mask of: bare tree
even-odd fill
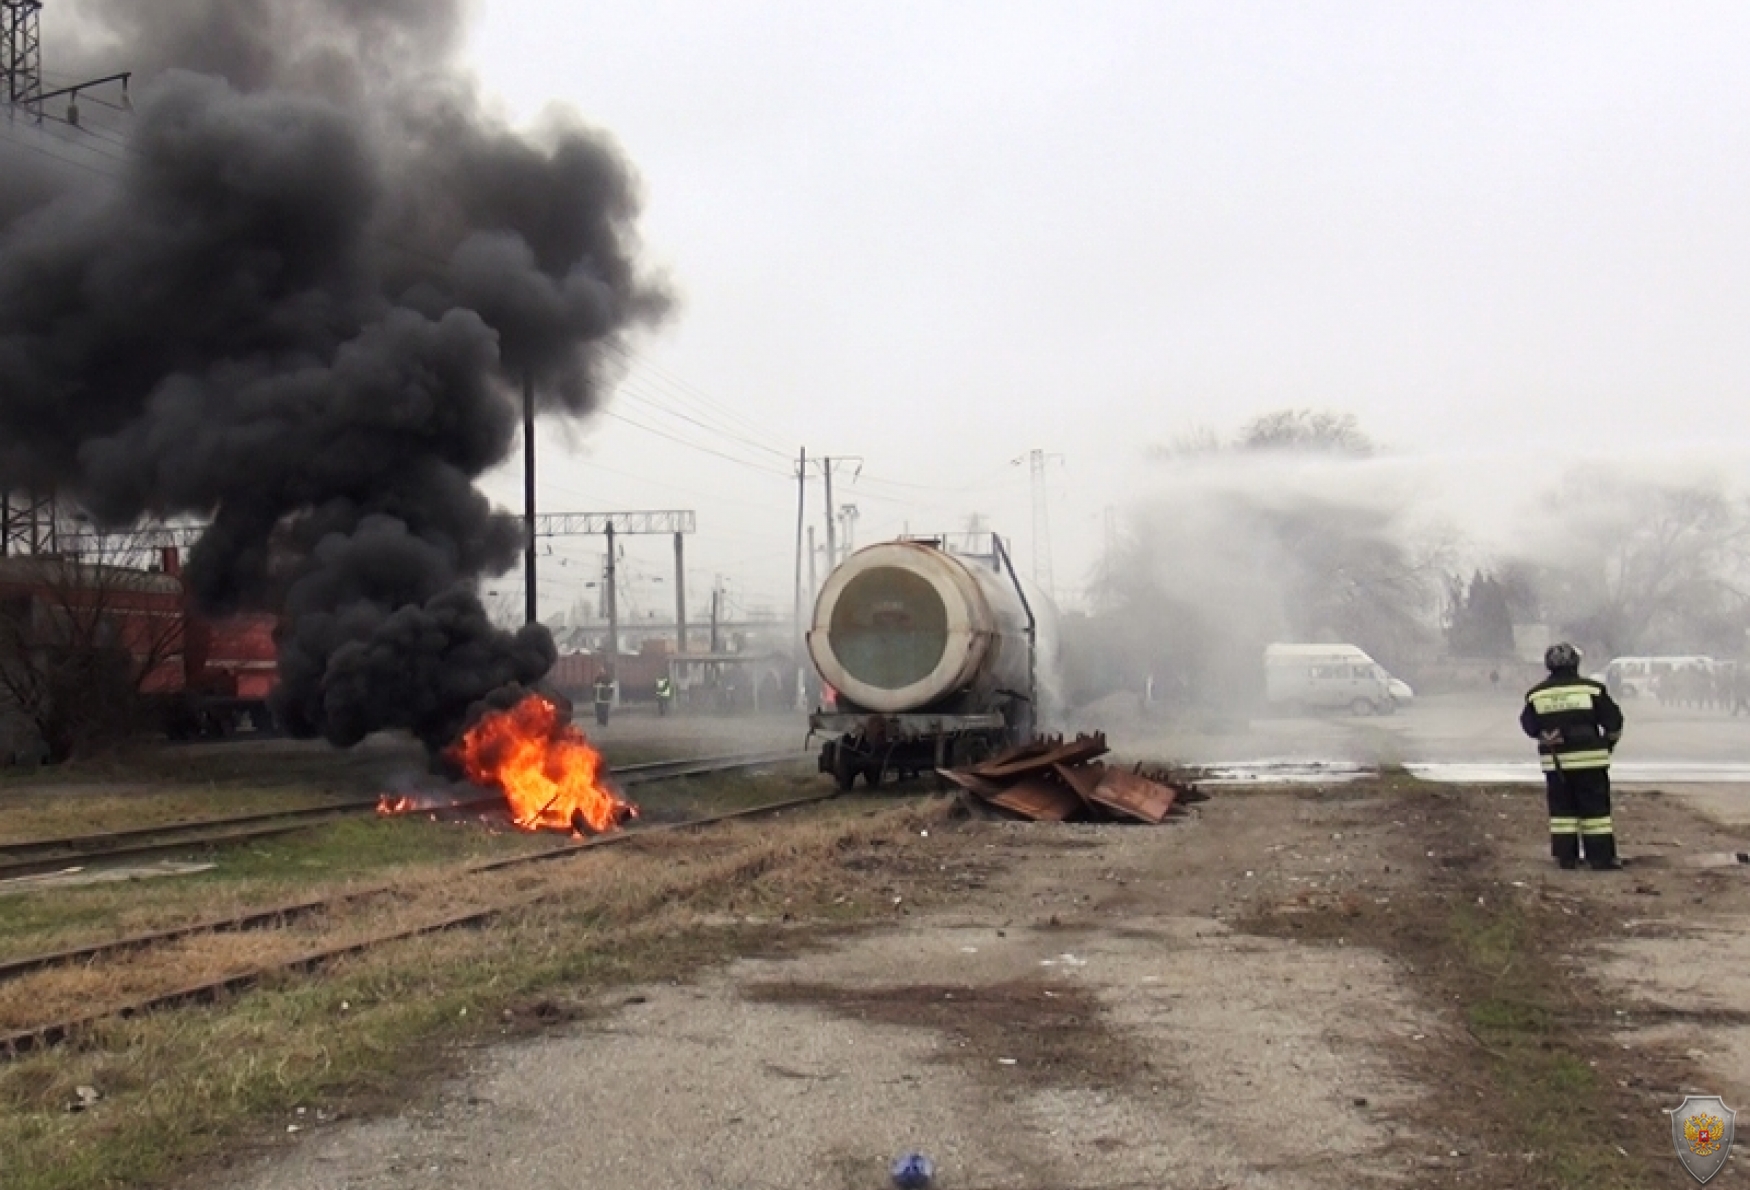
[[[1373,455],[1376,448],[1353,414],[1307,409],[1287,408],[1264,413],[1246,423],[1229,439],[1208,425],[1198,424],[1181,431],[1166,443],[1150,448],[1148,457],[1161,462],[1202,458],[1232,452],[1265,452],[1333,455],[1363,458]]]
[[[1364,457],[1374,454],[1374,442],[1361,430],[1354,414],[1302,409],[1284,409],[1262,415],[1243,426],[1234,445],[1237,449],[1257,451],[1282,451],[1331,454]]]
[[[82,557],[36,556],[0,558],[0,708],[13,724],[27,726],[47,760],[58,761],[92,750],[143,727],[169,700],[180,697],[186,616],[182,583],[171,574],[111,563],[129,548],[124,540]]]
[[[1714,483],[1607,481],[1593,475],[1567,500],[1554,504],[1559,539],[1538,574],[1539,598],[1557,629],[1599,648],[1605,656],[1652,651],[1741,653],[1750,617],[1750,510]]]

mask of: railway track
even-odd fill
[[[70,866],[124,859],[135,859],[212,846],[220,846],[281,835],[373,812],[377,803],[375,799],[310,808],[170,824],[160,826],[0,845],[0,880],[59,871]]]
[[[278,972],[311,972],[333,961],[391,943],[485,922],[545,900],[544,892],[441,917],[334,947],[321,948],[209,980],[98,1009],[75,1018],[43,1024],[0,1035],[0,1061],[58,1046],[101,1021],[130,1018],[155,1010],[205,1002],[251,988]],[[205,933],[255,928],[282,923],[332,906],[396,891],[398,886],[384,885],[319,899],[307,900],[65,951],[29,957],[0,965],[0,980],[47,967],[88,960]],[[557,860],[655,834],[704,828],[728,822],[815,805],[840,796],[836,788],[820,793],[691,819],[629,829],[569,842],[548,850],[469,864],[463,869],[468,875]],[[651,765],[643,782],[668,779],[678,774],[660,774]],[[741,757],[732,768],[772,762]],[[661,762],[681,768],[703,762]]]
[[[0,844],[0,881],[64,870],[68,867],[160,856],[260,840],[375,813],[379,799],[373,798],[304,809],[261,813],[51,839]],[[712,774],[802,758],[796,750],[702,758],[688,758],[633,764],[610,771],[619,784],[627,787],[692,776]],[[437,810],[462,812],[499,805],[502,799],[494,795],[432,807]]]

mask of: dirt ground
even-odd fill
[[[1546,860],[1541,801],[1531,790],[1436,787],[1395,778],[1324,788],[1226,791],[1164,828],[1036,826],[974,819],[948,828],[952,847],[931,839],[932,865],[894,861],[892,925],[821,945],[787,946],[776,922],[762,951],[685,981],[617,992],[584,1020],[537,1039],[467,1053],[457,1078],[387,1118],[318,1124],[320,1104],[289,1122],[283,1146],[195,1183],[253,1190],[542,1190],[583,1186],[854,1190],[883,1186],[893,1156],[917,1148],[936,1160],[942,1189],[1012,1188],[1686,1185],[1663,1114],[1692,1089],[1750,1100],[1750,870],[1675,866],[1747,847],[1745,827],[1719,825],[1671,794],[1625,794],[1616,813],[1631,854],[1675,857],[1620,873],[1556,872]],[[1712,1184],[1750,1183],[1735,1161]]]

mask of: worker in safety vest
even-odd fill
[[[594,686],[594,707],[597,725],[604,727],[608,725],[613,702],[614,682],[611,673],[605,671],[598,676]]]
[[[674,686],[671,678],[665,675],[657,679],[656,688],[657,707],[660,716],[664,717],[668,714],[674,699]]]
[[[1579,675],[1580,652],[1569,643],[1551,645],[1544,657],[1550,676],[1528,692],[1519,722],[1527,735],[1536,739],[1546,780],[1552,853],[1563,869],[1574,869],[1582,858],[1594,869],[1620,869],[1611,814],[1608,765],[1623,728],[1623,713],[1601,683]]]

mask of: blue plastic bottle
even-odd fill
[[[892,1181],[899,1190],[926,1190],[931,1184],[935,1172],[933,1162],[922,1153],[912,1152],[901,1156],[893,1162],[890,1171]]]

